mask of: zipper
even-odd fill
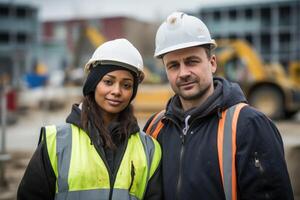
[[[121,163],[123,159],[123,157],[127,148],[128,142],[128,138],[127,140],[124,149],[121,156],[121,159],[119,159],[117,166],[115,170],[114,175],[112,172],[108,165],[108,164],[104,155],[105,155],[104,150],[101,146],[95,145],[94,146],[100,157],[104,163],[108,173],[109,177],[109,186],[110,184],[109,198],[107,199],[111,200],[112,198],[113,189],[115,181],[115,179]]]
[[[191,116],[189,114],[185,119],[185,125],[183,129],[182,130],[182,134],[180,134],[181,142],[180,156],[179,161],[179,170],[177,183],[176,194],[176,199],[179,199],[180,192],[182,184],[182,164],[183,166],[182,162],[185,150],[185,138],[189,129],[188,120],[189,120]]]
[[[127,138],[126,143],[124,149],[121,154],[121,155],[120,159],[119,159],[115,169],[114,174],[112,174],[112,173],[109,169],[111,175],[110,176],[110,187],[109,200],[113,199],[112,198],[112,195],[114,187],[116,177],[122,161],[123,159],[123,157],[127,148],[128,143],[128,139]],[[132,167],[134,168],[133,164],[132,162]],[[106,164],[106,159],[105,162]]]
[[[182,160],[184,153],[185,149],[184,142],[184,137],[186,136],[182,135],[181,134],[182,142],[180,153],[179,167],[179,171],[177,184],[176,195],[176,199],[179,199],[179,196],[182,183],[182,173],[181,175],[182,167]]]
[[[104,157],[105,152],[104,154],[104,148],[103,150],[103,154],[102,152],[99,148],[98,150],[98,146],[95,146],[94,144],[94,146],[96,149],[103,162],[104,163],[108,173],[109,177],[110,192],[109,193],[109,199],[111,199],[112,195],[112,187],[114,184],[113,182],[112,184],[112,179],[113,179],[111,170],[110,169],[107,162],[105,156]],[[100,148],[102,148],[101,146]]]
[[[180,136],[182,144],[181,147],[180,151],[179,166],[179,171],[177,184],[176,191],[176,199],[179,199],[179,196],[182,183],[182,177],[181,173],[182,169],[182,160],[184,155],[185,149],[185,138],[187,134],[189,129],[194,123],[196,121],[203,116],[199,116],[194,119],[189,126],[188,121],[189,120],[191,116],[189,114],[185,119],[185,126],[182,130],[182,134]],[[173,122],[176,126],[180,127],[170,116],[169,118],[166,114],[166,119],[168,119]],[[218,120],[219,119],[221,118],[221,114],[219,111],[221,111],[221,109],[218,109]],[[218,107],[217,105],[214,109]]]
[[[222,110],[218,104],[217,106],[215,106],[212,110],[218,109],[217,110],[217,112],[218,120],[222,118]],[[198,115],[200,116],[196,116],[191,123],[189,127],[190,127],[199,119],[204,117],[206,115]]]

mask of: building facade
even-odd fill
[[[209,28],[214,39],[225,38],[231,38],[229,39],[241,38],[249,41],[261,56],[264,62],[269,63],[275,63],[279,62],[284,66],[288,66],[291,61],[300,61],[300,0],[275,0],[273,1],[264,1],[244,3],[237,3],[230,5],[218,5],[202,7],[198,13],[199,18],[203,19]]]
[[[9,80],[9,84],[15,87],[19,86],[20,81],[23,75],[27,72],[31,70],[35,59],[37,59],[38,37],[39,24],[38,19],[38,12],[37,8],[32,5],[28,4],[23,4],[7,2],[0,2],[0,72],[1,76],[6,76]]]

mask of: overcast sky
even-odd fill
[[[203,6],[208,6],[214,4],[222,5],[227,4],[236,4],[236,2],[242,3],[250,1],[248,0],[180,0],[0,0],[0,1],[19,2],[32,2],[40,8],[39,16],[42,20],[49,19],[53,20],[58,19],[65,19],[77,17],[89,17],[98,16],[96,17],[107,16],[122,15],[129,16],[141,19],[141,20],[152,21],[164,19],[168,14],[175,10],[182,11],[187,11],[191,12],[196,10]],[[253,0],[249,2],[258,1],[263,1],[261,0]],[[273,0],[262,0],[265,1],[275,1]]]

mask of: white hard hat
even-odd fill
[[[154,57],[161,58],[164,54],[175,50],[201,45],[207,44],[211,44],[213,50],[217,46],[215,42],[211,37],[209,31],[207,27],[199,18],[192,16],[186,14],[181,12],[174,12],[168,16],[166,21],[162,23],[158,30],[156,34],[156,45]]]
[[[135,72],[139,78],[139,82],[143,81],[144,76],[143,69],[143,60],[141,55],[137,49],[127,40],[123,38],[119,39],[117,39],[106,42],[101,45],[96,49],[91,58],[87,63],[85,66],[85,71],[89,71],[95,62],[99,63],[104,65],[109,64],[120,66],[126,68]]]

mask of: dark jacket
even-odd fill
[[[158,140],[162,146],[163,158],[163,181],[165,200],[171,200],[179,199],[184,200],[202,199],[209,200],[224,200],[225,196],[222,184],[219,166],[217,148],[217,129],[221,111],[240,102],[247,102],[239,86],[220,78],[214,78],[214,92],[202,106],[183,112],[181,106],[178,95],[171,98],[166,108],[165,119],[163,119],[164,126],[158,136]],[[270,119],[260,112],[249,106],[247,106],[241,109],[237,124],[237,147],[236,160],[238,192],[238,199],[247,200],[271,199],[286,200],[294,199],[284,156],[283,143],[279,132]],[[188,127],[186,136],[183,135],[183,130],[186,126],[185,119],[189,114]],[[144,128],[145,131],[151,119],[150,118]]]
[[[45,142],[44,143],[44,139],[39,145],[29,163],[26,170],[24,175],[20,183],[17,194],[17,200],[53,200],[55,195],[55,190],[56,178],[50,162]],[[108,169],[111,179],[111,183],[115,179],[118,167],[125,151],[127,143],[127,139],[124,144],[120,144],[115,152],[108,150],[103,148],[100,143],[96,141],[97,137],[90,136],[91,140],[91,145],[94,145],[97,151],[103,160]],[[161,171],[159,167],[153,176],[148,183],[148,186],[145,195],[144,199],[153,200],[158,200],[162,199]],[[80,114],[81,112],[77,105],[73,105],[72,111],[66,120],[67,123],[73,124],[79,127],[82,127],[80,121]],[[129,131],[132,133],[139,131],[138,124]],[[117,126],[116,124],[109,128],[112,135]],[[94,133],[89,135],[95,135]]]

